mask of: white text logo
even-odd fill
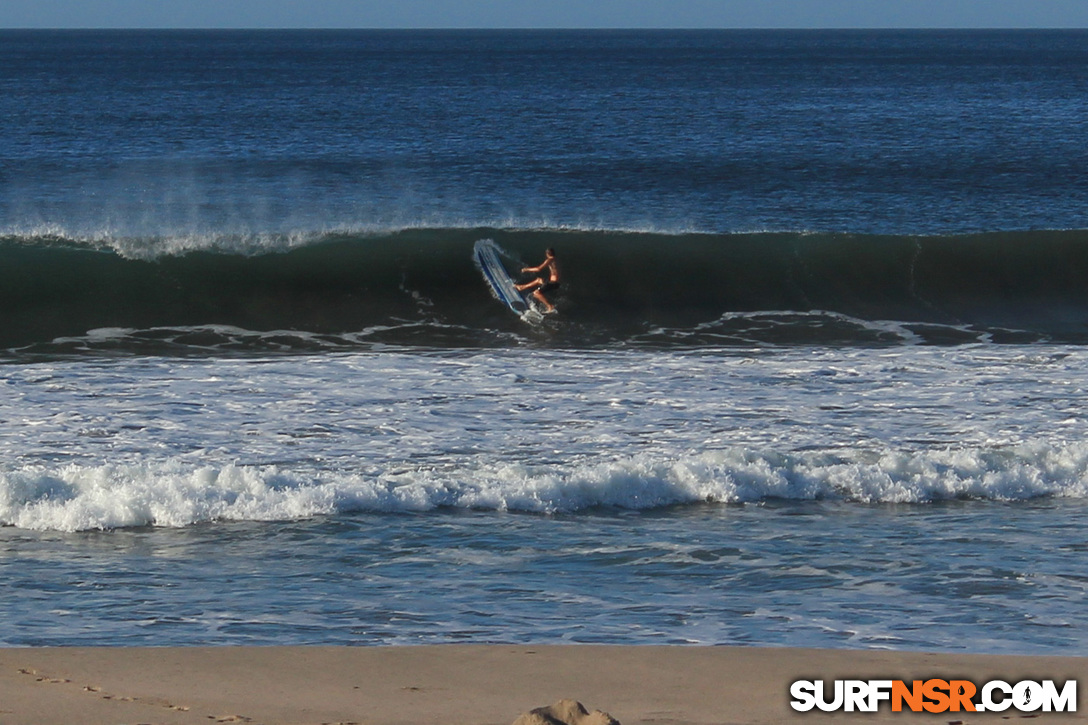
[[[882,703],[888,702],[893,713],[903,711],[940,713],[947,712],[1003,712],[1011,707],[1020,712],[1076,712],[1077,681],[1066,681],[1060,688],[1053,680],[1023,681],[1012,684],[999,680],[990,681],[979,687],[967,680],[926,679],[909,682],[901,680],[836,680],[832,682],[801,680],[794,682],[790,689],[792,708],[800,713],[816,709],[826,712],[876,712]]]

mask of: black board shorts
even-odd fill
[[[538,288],[541,293],[547,292],[558,289],[560,286],[559,282],[546,282]]]

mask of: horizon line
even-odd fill
[[[358,26],[345,27],[323,26],[150,26],[0,26],[0,31],[16,30],[71,31],[87,30],[150,31],[196,31],[200,30],[217,31],[321,31],[325,32],[346,31],[473,31],[477,32],[496,31],[618,31],[622,32],[641,31],[683,31],[687,32],[708,31],[861,31],[870,30],[893,31],[1033,31],[1037,30],[1066,31],[1088,30],[1088,26],[861,26],[790,27],[782,26],[698,26],[655,27],[637,26],[510,26],[495,27],[475,26],[416,26],[408,27]]]

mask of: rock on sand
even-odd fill
[[[591,713],[579,702],[568,699],[564,699],[550,706],[539,707],[521,715],[514,721],[513,725],[620,725],[620,723],[608,714],[599,710],[595,710]]]

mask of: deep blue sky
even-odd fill
[[[0,28],[530,28],[835,28],[840,27],[1057,28],[1088,28],[1088,0],[167,0],[1,0],[0,5]]]

